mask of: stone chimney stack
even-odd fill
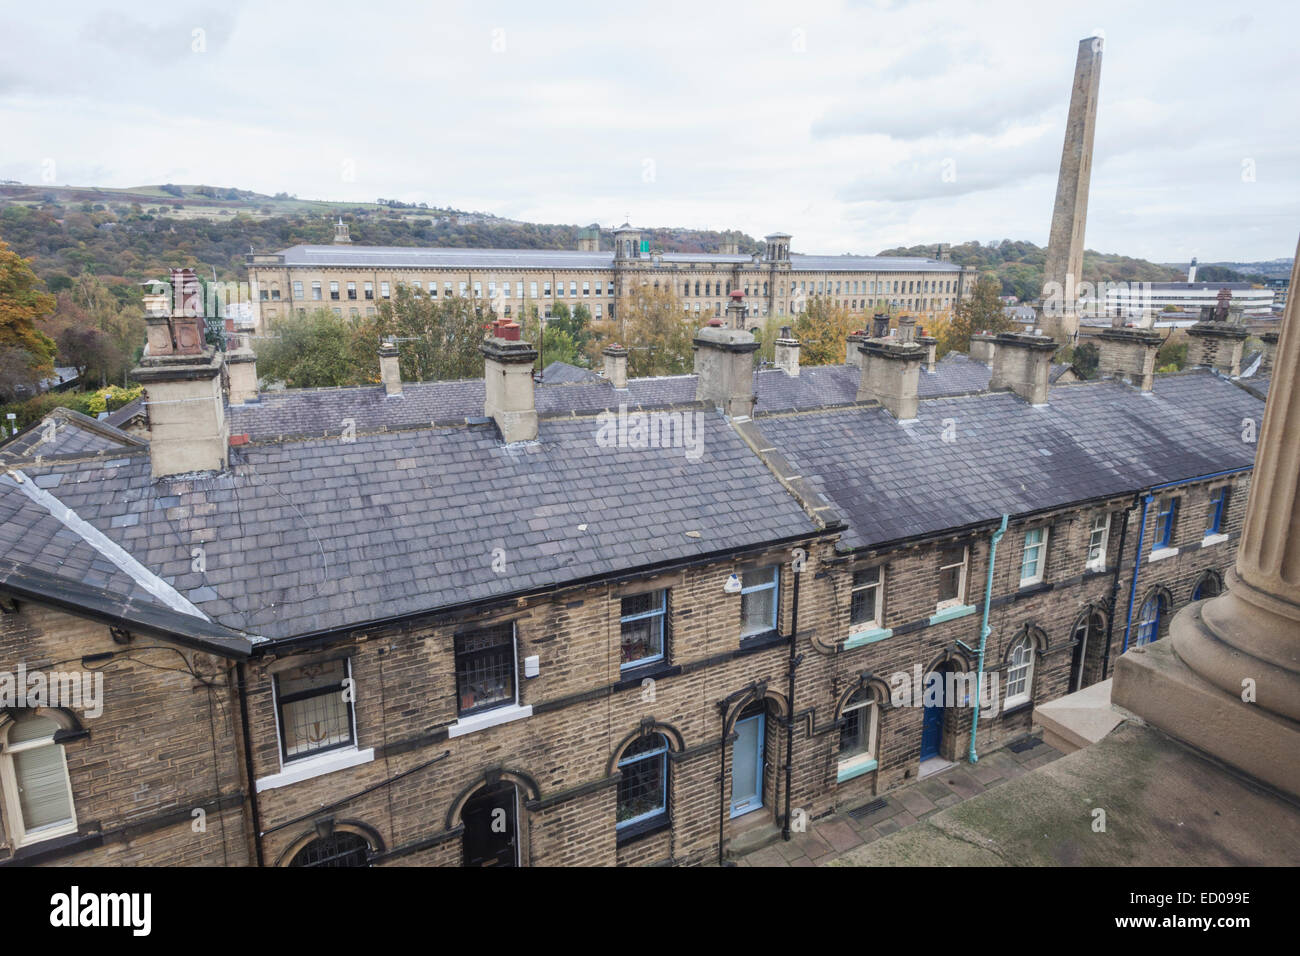
[[[798,377],[800,369],[799,365],[800,343],[795,339],[789,326],[785,326],[781,328],[780,337],[776,340],[774,348],[774,359],[776,366],[784,371],[789,377]]]
[[[510,319],[497,319],[493,327],[493,334],[481,343],[480,350],[485,358],[485,415],[495,421],[505,443],[537,440],[538,424],[534,395],[533,366],[538,354],[531,344],[520,340],[520,326]]]
[[[146,314],[148,342],[140,365],[132,371],[132,378],[144,386],[144,401],[151,433],[150,447],[151,473],[154,478],[226,469],[228,462],[229,429],[222,392],[223,353],[205,345],[205,324],[201,283],[193,269],[172,269],[172,303],[170,315],[156,310]]]
[[[255,353],[248,343],[247,336],[241,334],[227,339],[229,346],[225,356],[228,387],[228,401],[232,406],[259,401],[259,395]]]
[[[730,417],[751,416],[755,403],[753,380],[753,354],[760,346],[750,333],[742,329],[731,329],[711,324],[698,331],[694,341],[697,384],[696,401],[709,401]]]
[[[968,349],[969,358],[991,367],[993,363],[996,348],[993,336],[986,333],[978,333],[971,337]]]
[[[1130,328],[1105,328],[1096,333],[1095,340],[1099,350],[1098,372],[1103,376],[1118,379],[1147,392],[1152,391],[1155,371],[1156,355],[1163,341],[1161,335],[1153,330]]]
[[[1241,311],[1231,307],[1231,291],[1225,288],[1218,293],[1216,306],[1209,310],[1203,310],[1201,320],[1186,330],[1189,339],[1187,357],[1187,365],[1214,368],[1222,374],[1231,377],[1240,375],[1244,345],[1249,333],[1241,323]]]
[[[1007,332],[995,336],[990,391],[1010,390],[1032,405],[1046,405],[1048,400],[1050,365],[1058,344],[1052,337],[1033,333]]]
[[[860,345],[870,337],[865,331],[860,330],[850,334],[846,340],[846,364],[862,368],[862,355],[859,349]]]
[[[923,328],[918,330],[918,334],[915,340],[926,350],[925,365],[926,372],[933,373],[936,371],[937,351],[937,338],[926,334]]]
[[[873,316],[871,338],[884,338],[889,335],[890,325],[890,319],[887,313],[878,313]]]
[[[604,368],[605,376],[611,383],[616,390],[627,390],[627,371],[628,349],[618,344],[612,344],[603,348]]]
[[[1273,332],[1265,332],[1260,335],[1263,355],[1262,360],[1256,374],[1263,376],[1271,374],[1280,333],[1273,330]]]
[[[399,352],[395,340],[382,341],[379,350],[379,358],[381,379],[388,397],[402,396],[402,383],[399,366]]]
[[[861,377],[857,397],[857,401],[876,400],[899,421],[915,420],[919,401],[918,394],[920,366],[925,357],[925,348],[915,341],[901,342],[901,332],[898,338],[869,339],[861,343]]]

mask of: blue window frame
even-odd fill
[[[764,633],[776,629],[779,566],[743,571],[741,596],[742,637]]]
[[[621,598],[621,668],[626,669],[665,659],[664,643],[667,600],[667,589]]]
[[[1209,503],[1205,535],[1209,536],[1221,533],[1222,523],[1226,507],[1229,488],[1225,486],[1218,489],[1213,493]]]
[[[636,741],[627,748],[617,765],[622,774],[619,784],[616,818],[616,829],[620,829],[664,815],[666,811],[668,768],[667,756],[668,750],[667,739],[661,734],[651,734]]]
[[[1155,533],[1153,540],[1152,550],[1170,547],[1172,543],[1179,498],[1171,497],[1161,502],[1157,515]]]

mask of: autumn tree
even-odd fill
[[[994,334],[1015,329],[1018,324],[1007,315],[1000,299],[1001,284],[992,274],[985,274],[977,280],[971,296],[960,300],[948,322],[934,327],[935,336],[939,340],[937,350],[940,355],[952,351],[967,351],[971,337],[975,334],[985,332]]]
[[[484,314],[474,299],[456,296],[439,300],[424,296],[416,296],[409,287],[399,285],[392,299],[381,304],[377,334],[396,336],[399,341],[400,368],[404,381],[452,380],[482,376],[484,359],[478,348],[484,337],[484,326],[492,321],[492,312]],[[377,349],[377,338],[370,350]]]
[[[289,315],[271,325],[269,338],[262,340],[256,348],[260,377],[281,382],[292,388],[333,387],[376,383],[379,379],[378,363],[379,329],[374,321],[348,320],[325,308],[302,315]]]
[[[673,291],[668,288],[656,289],[649,286],[640,286],[620,305],[623,345],[629,349],[628,375],[639,377],[688,373],[693,367],[692,346],[697,323],[685,312]]]
[[[865,319],[854,315],[831,298],[818,296],[808,300],[806,308],[795,319],[792,331],[800,343],[800,365],[816,365],[843,364],[845,360],[846,339],[850,334],[861,329]]]
[[[5,366],[12,368],[18,363],[26,363],[32,377],[37,380],[52,373],[56,348],[55,342],[37,326],[37,322],[43,320],[55,309],[55,297],[42,290],[40,282],[30,267],[30,261],[13,252],[4,241],[0,239],[0,353],[6,353]]]

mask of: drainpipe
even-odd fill
[[[801,563],[797,561],[792,563],[794,577],[792,607],[792,620],[789,646],[787,706],[788,710],[785,773],[785,809],[782,839],[788,842],[791,838],[791,801],[793,738],[795,723],[795,673],[802,656],[796,656],[797,644],[799,597],[802,572],[796,568]]]
[[[1008,515],[1003,513],[999,528],[993,533],[991,540],[982,618],[975,690],[975,701],[968,756],[971,763],[977,763],[976,737],[980,707],[980,693],[984,669],[986,641],[991,631],[989,620],[997,546],[1006,530],[1008,522]]]
[[[1126,620],[1124,641],[1121,653],[1126,652],[1129,644],[1132,616],[1138,584],[1139,573],[1142,561],[1142,551],[1146,517],[1150,503],[1154,500],[1154,492],[1252,470],[1254,465],[1251,465],[1210,474],[1166,483],[1149,487],[1143,499],[1142,522],[1139,533]]]
[[[1102,680],[1107,679],[1112,645],[1115,614],[1120,586],[1123,559],[1125,552],[1127,534],[1131,512],[1138,506],[1138,495],[1135,494],[1131,505],[1123,513],[1116,564],[1112,579],[1110,602],[1110,612],[1107,616],[1106,638],[1103,653],[1103,667]]]
[[[244,759],[251,813],[257,866],[261,867],[265,865],[262,841],[260,814],[252,755],[252,747],[247,702],[247,688],[244,663],[240,662],[236,664],[238,692],[244,749]]]
[[[724,845],[727,814],[725,787],[725,777],[727,733],[727,700],[718,703],[721,722],[720,754],[719,771],[719,816],[718,839],[718,867],[725,866],[724,857]]]

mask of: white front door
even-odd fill
[[[730,815],[734,818],[761,808],[763,804],[763,753],[764,715],[759,714],[736,722],[735,728],[737,736],[733,746],[733,780]]]

